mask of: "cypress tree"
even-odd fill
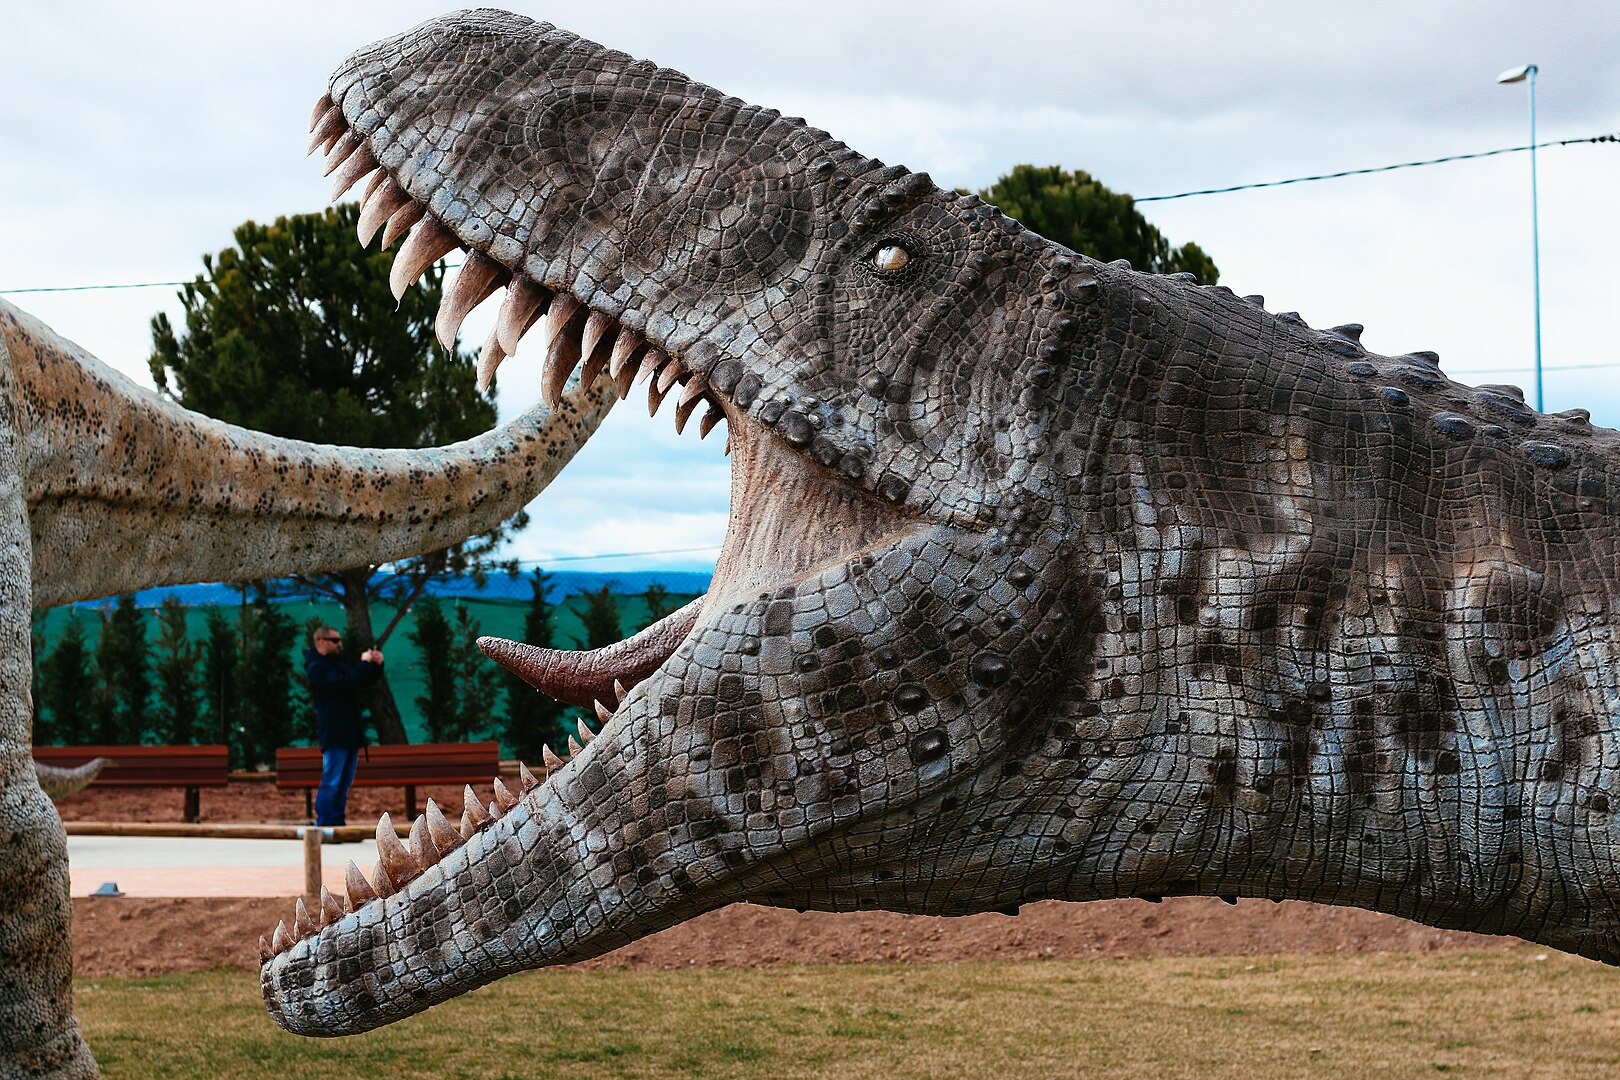
[[[36,736],[36,741],[64,745],[75,745],[93,742],[94,719],[98,696],[92,668],[92,653],[85,634],[84,623],[78,612],[69,608],[65,626],[51,651],[40,664],[39,703],[48,739],[42,740]]]
[[[208,741],[232,745],[233,762],[239,767],[243,767],[235,748],[240,742],[240,726],[233,713],[239,698],[237,684],[240,662],[240,627],[219,607],[209,607],[205,616],[206,635],[200,645],[201,667],[201,692]]]
[[[536,690],[514,674],[501,667],[498,676],[505,688],[506,715],[501,736],[507,750],[522,760],[532,762],[541,760],[543,745],[560,749],[567,743],[563,719],[568,710],[564,704]],[[541,647],[552,647],[554,640],[553,605],[547,595],[552,585],[545,573],[537,567],[530,576],[531,598],[524,615],[523,640]]]
[[[155,733],[159,742],[169,745],[187,745],[199,741],[202,720],[198,682],[198,664],[202,650],[188,639],[185,606],[172,596],[161,604],[158,615],[159,633],[155,648],[154,673],[156,685],[154,716]]]
[[[294,679],[293,652],[298,643],[298,625],[271,602],[263,589],[255,589],[251,602],[240,612],[241,648],[238,667],[238,739],[231,753],[244,769],[273,764],[276,748],[289,744],[301,728],[303,691],[300,680]]]
[[[98,609],[101,622],[95,662],[99,693],[93,736],[97,743],[139,745],[148,735],[150,681],[148,668],[149,651],[145,633],[145,614],[137,607],[133,595],[119,596],[111,609]]]
[[[455,619],[451,628],[452,658],[456,681],[454,692],[454,738],[459,741],[469,741],[498,726],[496,711],[500,687],[500,667],[486,659],[474,644],[481,633],[481,627],[464,602],[455,605]]]
[[[599,589],[581,593],[585,606],[579,615],[586,632],[586,641],[580,644],[581,648],[595,649],[616,643],[623,638],[620,609],[613,588],[618,583],[609,581]]]
[[[414,699],[428,731],[430,741],[452,741],[456,720],[455,686],[456,672],[452,656],[452,629],[439,602],[431,598],[423,598],[414,607],[414,624],[407,637],[416,646],[427,692]]]
[[[661,584],[655,582],[648,585],[642,596],[646,611],[643,619],[637,627],[638,631],[654,624],[675,610],[675,605],[669,596],[667,588]]]

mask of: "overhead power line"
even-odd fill
[[[1527,145],[1407,162],[1278,180],[1188,191],[1172,194],[1134,198],[1135,203],[1165,201],[1203,195],[1217,194],[1372,174],[1529,151],[1533,145]],[[1543,142],[1533,144],[1535,149],[1590,143],[1620,143],[1620,132],[1601,135]]]

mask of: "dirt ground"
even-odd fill
[[[1153,904],[1135,899],[1079,904],[1044,902],[1025,906],[1017,917],[994,914],[947,918],[868,912],[843,914],[802,913],[740,904],[708,914],[581,965],[663,969],[690,966],[756,966],[788,963],[982,959],[1077,958],[1387,951],[1507,947],[1514,939],[1448,932],[1357,909],[1249,900],[1232,907],[1214,898],[1184,897]],[[232,966],[256,967],[258,937],[291,913],[291,899],[80,899],[75,901],[73,936],[75,971],[81,977],[144,975]],[[183,793],[177,789],[109,788],[86,791],[64,801],[59,810],[65,820],[179,821],[182,816]],[[273,783],[235,782],[223,789],[203,790],[202,820],[212,822],[304,821],[303,794],[278,792]],[[403,791],[396,787],[352,791],[349,820],[358,825],[385,811],[403,814]],[[460,816],[460,788],[419,788],[418,799],[434,796],[454,821]]]

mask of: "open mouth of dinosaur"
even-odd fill
[[[391,284],[397,297],[439,260],[463,248],[468,253],[457,277],[446,288],[435,328],[442,343],[451,348],[467,313],[505,288],[494,329],[483,344],[478,365],[479,388],[488,387],[501,363],[527,339],[542,348],[541,399],[555,409],[575,371],[583,384],[610,378],[621,400],[644,384],[651,416],[673,398],[676,431],[682,432],[702,406],[698,435],[705,438],[723,419],[728,425],[727,453],[732,462],[732,511],[710,591],[629,639],[594,651],[564,651],[496,638],[479,639],[479,648],[542,692],[595,713],[602,728],[594,732],[582,721],[565,754],[547,749],[540,770],[521,765],[519,793],[495,777],[491,800],[485,804],[468,785],[458,826],[431,800],[403,839],[386,813],[377,827],[379,861],[369,877],[349,862],[344,900],[323,889],[314,912],[299,898],[293,916],[260,941],[261,960],[267,963],[328,927],[411,890],[411,885],[541,789],[626,709],[657,708],[662,695],[647,689],[709,611],[768,595],[817,572],[887,546],[919,525],[917,519],[840,479],[806,453],[791,431],[772,431],[749,416],[762,382],[735,360],[723,359],[700,374],[651,325],[657,316],[615,310],[612,296],[583,295],[504,263],[485,250],[493,230],[473,218],[451,224],[430,209],[436,202],[415,191],[350,123],[342,108],[324,95],[312,115],[310,151],[324,150],[335,200],[368,177],[357,231],[363,246],[381,232],[383,247],[405,238],[392,267]]]

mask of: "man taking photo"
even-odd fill
[[[374,647],[362,653],[359,664],[350,664],[340,656],[341,636],[336,629],[322,624],[313,633],[313,647],[304,652],[305,669],[317,717],[323,760],[322,774],[315,798],[316,824],[324,826],[345,826],[347,796],[354,777],[359,751],[366,742],[359,693],[378,681],[383,671],[383,653]]]

